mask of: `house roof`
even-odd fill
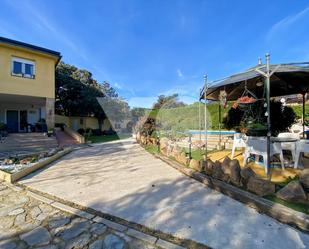
[[[266,65],[259,65],[249,69],[241,73],[230,76],[223,79],[208,83],[208,87],[206,95],[206,98],[210,100],[218,100],[221,89],[227,91],[227,100],[235,100],[241,96],[244,91],[245,87],[252,92],[255,93],[258,98],[263,98],[264,90],[263,84],[258,84],[259,82],[263,83],[264,79],[260,73],[256,70],[259,70],[266,73]],[[309,63],[291,63],[285,64],[270,65],[270,70],[275,71],[270,80],[270,93],[271,97],[289,95],[308,92],[309,90]],[[200,99],[205,99],[205,92],[203,88],[200,94]]]
[[[6,44],[15,46],[23,48],[25,48],[43,53],[57,57],[58,57],[58,62],[61,58],[61,53],[56,51],[45,48],[30,44],[14,40],[3,37],[0,36],[0,44]]]

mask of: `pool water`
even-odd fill
[[[207,134],[214,135],[232,135],[236,133],[235,131],[207,131]],[[188,132],[193,135],[196,134],[206,134],[206,132],[204,131],[193,130],[189,130]]]

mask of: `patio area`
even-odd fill
[[[275,168],[271,168],[271,181],[277,183],[284,182],[288,180],[289,178],[293,178],[297,176],[300,172],[301,171],[300,169],[288,168],[288,167],[283,170],[281,168],[277,167]],[[224,150],[220,151],[216,151],[209,154],[209,158],[213,161],[217,161],[217,160],[221,162],[223,161],[225,157],[227,157],[231,158],[232,154],[232,150]],[[267,179],[267,175],[266,175],[264,166],[260,163],[251,162],[246,165],[248,166],[258,175],[263,179]],[[239,150],[235,152],[234,159],[237,159],[239,162],[241,167],[245,167],[243,154],[244,150]],[[305,160],[309,160],[306,157]]]

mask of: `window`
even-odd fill
[[[17,76],[19,76],[29,78],[34,78],[35,76],[35,62],[33,61],[15,57],[13,57],[12,60],[12,75]]]

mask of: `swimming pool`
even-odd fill
[[[218,131],[207,131],[207,134],[214,135],[232,135],[236,133],[235,131],[220,131],[222,132]],[[198,134],[206,134],[206,132],[205,131],[193,130],[189,130],[188,132],[193,135]]]

